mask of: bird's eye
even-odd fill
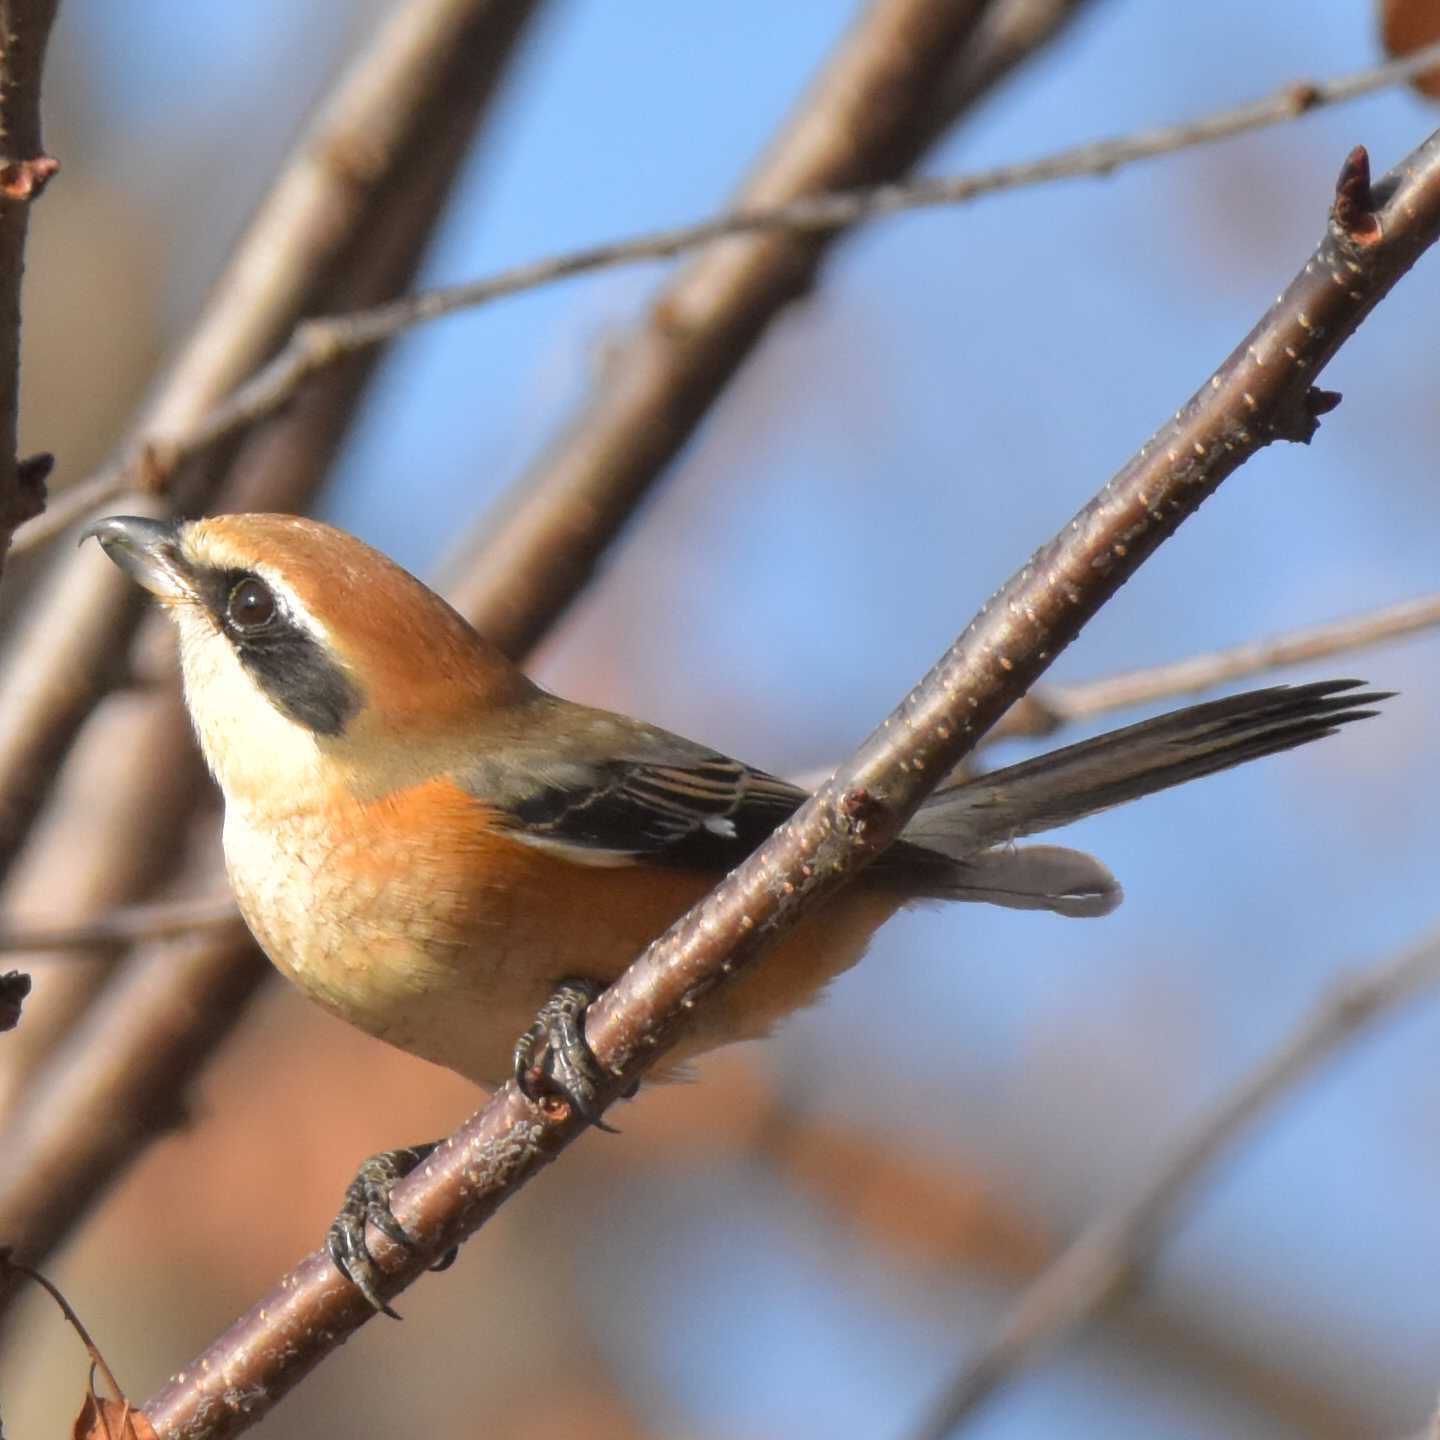
[[[254,632],[266,626],[275,616],[277,607],[273,592],[264,582],[252,576],[240,580],[230,591],[226,606],[226,621],[239,632]]]

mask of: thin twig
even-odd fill
[[[590,1010],[585,1036],[612,1080],[605,1100],[635,1081],[676,1036],[695,1006],[726,983],[758,949],[882,851],[936,784],[1152,553],[1245,460],[1274,439],[1308,440],[1333,398],[1313,389],[1313,381],[1355,328],[1440,233],[1440,137],[1438,132],[1372,191],[1363,150],[1347,157],[1323,241],[1275,304],[1214,375],[1068,525],[1005,585],[911,694],[798,813],[634,963]],[[235,1435],[255,1421],[324,1356],[374,1312],[321,1254],[310,1257],[145,1407],[160,1436],[191,1439]],[[392,1293],[469,1234],[585,1129],[564,1105],[537,1108],[522,1100],[512,1082],[395,1190],[395,1213],[415,1242],[412,1250],[378,1239],[374,1247]]]
[[[30,205],[59,167],[45,151],[42,140],[40,104],[43,63],[59,0],[0,0],[0,567],[4,562],[15,528],[39,515],[43,508],[49,456],[22,463],[17,452],[18,441],[21,289]]]
[[[147,453],[170,468],[190,460],[284,406],[312,376],[345,358],[385,342],[421,324],[580,275],[624,265],[668,259],[727,237],[778,232],[822,235],[911,210],[965,204],[988,195],[1074,178],[1106,177],[1128,165],[1294,120],[1318,109],[1344,103],[1405,83],[1440,62],[1439,42],[1407,57],[1326,81],[1294,81],[1272,95],[1193,121],[1065,149],[1034,161],[999,166],[961,176],[929,178],[803,198],[764,208],[748,208],[698,223],[598,245],[518,265],[481,280],[432,290],[366,311],[304,322],[281,353],[190,429],[154,430]],[[137,484],[134,457],[121,460],[68,491],[15,538],[19,549],[44,543]]]
[[[0,954],[87,950],[147,942],[241,923],[233,896],[226,894],[208,897],[196,897],[118,908],[85,924],[0,930]]]
[[[1169,1223],[1219,1159],[1248,1128],[1324,1063],[1380,1020],[1440,985],[1440,938],[1437,934],[1414,949],[1336,987],[1300,1026],[1175,1144],[1167,1156],[1130,1196],[1107,1211],[1029,1286],[990,1339],[953,1382],[929,1419],[915,1433],[915,1440],[944,1440],[1005,1382],[1075,1328],[1093,1319],[1136,1284]]]
[[[1121,709],[1194,694],[1234,680],[1379,644],[1440,626],[1440,593],[1421,597],[1236,646],[1085,683],[1038,687],[1014,706],[986,738],[993,740],[1018,736],[1047,736],[1063,726]]]

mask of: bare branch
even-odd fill
[[[1276,438],[1308,439],[1333,398],[1313,389],[1314,378],[1363,319],[1440,232],[1440,138],[1437,133],[1371,192],[1363,150],[1347,158],[1324,240],[1276,303],[1214,375],[1068,525],[1004,586],[912,693],[798,813],[634,963],[590,1010],[585,1033],[603,1067],[615,1077],[606,1100],[637,1079],[674,1038],[691,1011],[730,979],[759,949],[883,850],[935,785],[1162,542],[1248,457]],[[194,1439],[238,1434],[374,1312],[319,1253],[304,1262],[145,1407],[160,1436]],[[503,1202],[584,1130],[564,1105],[531,1107],[509,1083],[395,1191],[395,1214],[416,1242],[410,1251],[380,1239],[373,1248],[394,1292],[487,1220]]]
[[[987,739],[1049,735],[1059,728],[1117,710],[1198,693],[1227,682],[1408,636],[1440,625],[1440,595],[1430,595],[1256,641],[1086,683],[1039,687],[1019,701],[990,733]]]
[[[33,1258],[48,1253],[83,1215],[100,1191],[96,1176],[108,1178],[130,1160],[138,1147],[184,1121],[185,1094],[171,1082],[177,1066],[210,1054],[244,1013],[246,1002],[271,971],[238,919],[222,932],[157,943],[108,986],[37,1075],[32,1088],[45,1102],[24,1107],[5,1135],[6,1164],[0,1171],[0,1232],[19,1254]],[[148,1051],[169,1057],[167,1066],[133,1066],[132,1057]],[[0,1280],[0,1297],[12,1298],[14,1287]]]
[[[1095,1318],[1139,1280],[1166,1227],[1223,1153],[1256,1121],[1312,1073],[1379,1021],[1440,985],[1440,938],[1438,934],[1410,951],[1338,986],[1300,1027],[1189,1131],[1131,1196],[1100,1217],[1022,1295],[996,1332],[957,1378],[927,1422],[916,1431],[915,1440],[944,1440],[1000,1386],[1070,1331]]]
[[[107,948],[176,937],[235,924],[240,920],[234,899],[228,894],[206,897],[192,897],[115,909],[88,924],[0,930],[0,954]]]
[[[988,9],[972,44],[948,78],[940,100],[941,111],[954,116],[965,112],[993,91],[1010,74],[1050,46],[1086,10],[1089,0],[999,0]]]
[[[479,540],[487,552],[507,556],[505,574],[472,565],[456,585],[456,605],[508,654],[523,655],[584,587],[603,554],[785,307],[808,291],[837,234],[833,226],[804,233],[784,226],[746,235],[713,229],[704,239],[729,234],[725,244],[711,246],[669,282],[649,306],[646,322],[608,361],[603,384],[582,413],[518,480],[484,525]],[[944,89],[994,0],[961,0],[938,6],[927,0],[870,0],[736,199],[740,210],[768,210],[836,189],[893,180],[906,173],[950,122],[941,105]]]
[[[536,0],[405,0],[343,73],[239,243],[191,337],[150,400],[137,430],[140,437],[189,431],[270,354],[303,315],[313,295],[331,284],[337,259],[372,212],[375,197],[426,140],[420,129],[435,89],[490,28],[499,36],[513,33]],[[94,555],[78,553],[59,560],[47,583],[37,591],[0,667],[0,869],[20,843],[57,760],[111,676],[142,611],[131,585]],[[212,498],[224,468],[212,454],[207,465],[188,466],[181,489],[184,503],[202,509]],[[134,508],[152,513],[162,503],[153,493],[134,497]],[[158,469],[149,459],[139,468],[153,482]],[[138,447],[126,446],[122,467],[134,461]]]
[[[20,298],[30,205],[59,167],[45,152],[42,141],[40,104],[43,63],[59,0],[0,0],[0,567],[16,527],[42,512],[50,457],[35,457],[22,463],[18,455],[20,336]]]
[[[133,957],[116,983],[132,1002],[159,1017],[134,1016],[108,1033],[103,1048],[68,1043],[49,1063],[58,1036],[107,975],[94,963],[65,966],[45,983],[32,1006],[25,1027],[6,1049],[0,1079],[13,1090],[29,1079],[0,1142],[7,1159],[0,1206],[34,1247],[54,1242],[99,1192],[172,1117],[147,1105],[149,1094],[183,1095],[209,1051],[180,1035],[167,1044],[166,1015],[215,1005],[227,1010],[227,1024],[208,1030],[213,1045],[240,1016],[236,994],[247,994],[269,969],[223,934],[189,938],[186,964],[152,965],[149,952]],[[109,750],[100,815],[90,786],[83,804],[58,806],[55,844],[37,848],[38,832],[7,888],[19,913],[35,913],[39,890],[70,909],[70,921],[87,920],[101,906],[138,893],[135,857],[169,849],[197,797],[208,795],[169,669],[156,685],[111,696],[95,717],[95,727],[112,735],[117,712],[138,711],[139,728]],[[361,303],[407,283],[534,7],[507,3],[473,5],[474,18],[431,81],[428,96],[411,97],[413,148],[397,158],[326,274],[315,278],[314,295],[323,303]],[[367,359],[334,372],[279,422],[248,438],[228,470],[220,502],[234,508],[303,508],[323,479],[372,369]],[[26,1137],[39,1133],[65,1156],[66,1206],[48,1206],[43,1235],[24,1230],[23,1198],[43,1195],[47,1178],[27,1170],[52,1152],[31,1146]],[[126,1116],[128,1145],[116,1148],[93,1118],[114,1113]],[[65,1113],[77,1128],[67,1134],[51,1104],[51,1092],[80,1097]],[[174,649],[168,622],[154,616],[162,655]],[[81,760],[89,730],[64,761],[67,777]],[[186,795],[184,808],[155,802],[178,788]],[[201,882],[212,892],[221,882],[214,866]],[[27,901],[18,882],[32,873],[35,881]],[[125,753],[126,766],[114,767],[113,753]],[[11,1297],[0,1285],[0,1310]]]
[[[312,377],[344,359],[388,341],[416,326],[577,276],[625,265],[668,259],[728,237],[781,232],[823,235],[911,210],[965,204],[990,195],[1072,178],[1106,177],[1129,165],[1282,123],[1404,83],[1440,62],[1440,43],[1411,56],[1326,81],[1295,81],[1270,96],[1191,122],[1070,148],[1034,161],[994,167],[968,175],[924,179],[806,197],[762,208],[750,205],[714,219],[528,262],[477,281],[429,291],[369,310],[305,322],[281,353],[189,430],[156,431],[147,454],[165,470],[188,462],[283,407]],[[99,507],[138,485],[146,472],[129,456],[70,489],[17,535],[16,547],[24,550],[49,541]],[[1009,70],[1016,56],[995,54],[996,80]],[[461,595],[461,603],[485,611],[484,597]],[[528,647],[505,638],[505,647],[515,654]],[[491,626],[498,644],[505,635],[502,621]],[[968,99],[977,80],[973,74],[966,83]],[[666,300],[656,310],[668,314]]]

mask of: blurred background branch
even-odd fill
[[[1429,595],[1183,660],[1081,684],[1039,687],[1018,703],[990,733],[991,740],[1015,736],[1045,736],[1071,724],[1125,708],[1194,695],[1232,681],[1249,678],[1281,668],[1368,648],[1440,625],[1440,595]]]
[[[203,377],[229,349],[206,336],[227,333],[228,296],[248,297],[272,265],[289,271],[275,286],[277,304],[363,303],[404,285],[413,272],[533,6],[509,3],[438,4],[425,0],[401,8],[368,53],[354,63],[258,217],[191,348]],[[137,1028],[107,1028],[107,1059],[134,1035],[133,1070],[121,1058],[97,1072],[93,1046],[62,1044],[110,974],[112,959],[65,967],[8,1048],[0,1081],[0,1145],[13,1159],[0,1178],[0,1229],[29,1256],[41,1257],[141,1145],[179,1113],[145,1103],[154,1094],[178,1095],[210,1050],[243,1016],[243,1000],[270,971],[252,943],[191,938],[180,964],[171,952],[135,956],[136,980],[119,991],[138,1007]],[[123,904],[150,891],[170,865],[197,805],[207,796],[201,763],[189,740],[165,622],[152,615],[137,646],[162,673],[140,689],[123,689],[95,709],[60,773],[59,800],[4,891],[7,911],[23,914],[48,897],[50,918],[88,919],[99,905]],[[366,391],[376,357],[357,357],[270,428],[247,438],[216,476],[218,508],[303,509],[314,497]],[[209,391],[181,360],[156,405],[209,404]],[[31,1205],[57,1153],[70,1168],[64,1207]],[[196,1036],[177,1035],[165,1018],[176,1013],[205,1013],[212,1022]],[[343,154],[365,162],[363,186],[353,187],[328,167]],[[105,1113],[131,1116],[124,1145],[92,1122]],[[290,236],[307,262],[303,288],[273,227]],[[64,563],[85,585],[109,583],[79,556]],[[134,612],[126,605],[93,607],[102,626]],[[85,1097],[73,1109],[51,1106],[56,1093]],[[253,337],[257,316],[245,313],[237,333]],[[219,884],[219,865],[211,858],[208,889]],[[36,663],[49,663],[38,627]],[[272,319],[268,344],[285,328]],[[107,798],[103,815],[96,814],[95,794]],[[37,617],[51,613],[37,596]],[[117,752],[130,762],[116,773]]]
[[[4,0],[0,5],[0,568],[16,527],[40,513],[44,498],[45,465],[21,465],[19,453],[19,397],[21,290],[31,202],[39,196],[59,165],[44,149],[41,131],[41,80],[58,0]]]
[[[799,284],[753,311],[705,308],[771,242],[814,256],[814,238],[690,230],[699,261],[658,285],[620,273],[580,288],[546,282],[610,255],[581,248],[596,233],[678,245],[675,221],[760,185],[739,180],[751,155],[823,108],[825,84],[799,101],[796,81],[909,7],[470,6],[478,49],[441,37],[465,7],[358,0],[258,6],[242,26],[170,0],[66,1],[47,80],[47,132],[67,174],[39,212],[26,297],[26,435],[61,452],[60,501],[29,536],[88,510],[83,479],[140,487],[139,505],[313,507],[425,572],[509,482],[500,520],[450,564],[452,591],[514,638],[546,685],[691,732],[787,774],[844,751],[1018,553],[1075,508],[1077,477],[1108,472],[1155,410],[1239,330],[1299,247],[1333,156],[1361,139],[1397,155],[1435,122],[1394,85],[1434,59],[1364,68],[1372,43],[1349,1],[1206,9],[992,0],[923,83],[868,90],[862,150],[893,123],[919,155],[852,177],[843,147],[763,223],[852,226],[878,206],[954,202],[976,184],[1033,184],[1053,162],[1115,179],[867,230],[828,255],[821,290]],[[1086,825],[1131,896],[1106,926],[1047,930],[1042,916],[903,916],[821,1010],[761,1052],[715,1056],[700,1087],[645,1088],[619,1142],[579,1147],[444,1280],[409,1294],[406,1327],[369,1327],[269,1420],[266,1433],[465,1431],[481,1405],[491,1434],[875,1432],[932,1398],[955,1353],[1114,1194],[1132,1193],[1168,1137],[1256,1056],[1350,954],[1392,949],[1430,913],[1433,600],[1392,602],[1433,585],[1431,286],[1379,311],[1346,358],[1351,401],[1310,453],[1273,452],[1087,632],[1084,686],[1057,675],[991,732],[1026,732],[1369,644],[1376,683],[1405,691],[1366,735]],[[220,914],[213,814],[179,707],[169,639],[93,590],[98,556],[59,556],[46,583],[36,553],[14,556],[0,600],[0,811],[6,933],[91,948],[34,964],[36,990],[0,1050],[0,1219],[70,1272],[142,1394],[316,1240],[360,1154],[451,1127],[473,1092],[298,1005]],[[1296,1131],[1277,1134],[1165,1251],[1152,1292],[986,1411],[987,1434],[1365,1435],[1411,1429],[1435,1390],[1420,1278],[1434,1271],[1432,1034],[1393,1024],[1371,1067],[1306,1093]],[[188,320],[311,94],[343,95],[368,57],[399,88],[335,150],[295,151],[320,228],[277,231],[272,274],[205,358]],[[184,457],[312,317],[368,315],[400,293],[459,297],[473,276],[540,286],[475,326],[406,331],[403,347],[322,369],[260,425]],[[15,1434],[56,1430],[57,1362],[26,1309],[0,1345],[0,1393]],[[1298,117],[1312,122],[1127,171],[1125,146],[1200,141],[1206,125]],[[164,428],[152,423],[178,371],[116,435],[161,341],[199,377]],[[592,447],[643,396],[697,410],[635,405],[613,477]],[[411,128],[391,180],[371,170],[390,122]],[[532,486],[551,523],[507,544]],[[1422,25],[1401,34],[1382,6],[1391,53],[1440,40]],[[731,378],[656,375],[723,354]],[[592,450],[550,440],[566,421]]]
[[[946,1440],[977,1412],[993,1392],[1073,1330],[1092,1321],[1137,1286],[1165,1232],[1217,1162],[1252,1125],[1314,1073],[1382,1020],[1429,993],[1440,979],[1440,938],[1431,938],[1337,987],[1255,1070],[1184,1135],[1136,1191],[1107,1210],[1028,1286],[995,1333],[958,1375],[927,1421],[915,1432],[916,1440]]]
[[[1268,98],[1227,109],[1197,121],[1074,147],[1036,161],[1011,164],[967,175],[892,182],[763,206],[741,197],[734,210],[716,219],[533,261],[497,275],[387,303],[368,311],[306,321],[277,355],[185,433],[153,435],[147,443],[143,465],[157,485],[168,485],[171,472],[286,406],[312,377],[355,355],[392,340],[416,326],[570,278],[620,266],[672,258],[724,238],[775,232],[824,235],[911,210],[968,203],[985,196],[1079,177],[1106,177],[1125,166],[1298,119],[1313,111],[1409,82],[1440,62],[1440,42],[1409,56],[1326,81],[1295,80]],[[962,113],[1075,13],[1077,3],[1063,4],[1010,3],[987,10],[992,24],[966,53],[936,110],[942,119]],[[111,467],[75,485],[16,539],[21,550],[44,544],[133,486],[140,461]],[[1031,22],[1022,12],[1044,9],[1046,25]]]

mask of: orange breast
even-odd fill
[[[271,822],[238,812],[226,816],[226,850],[232,883],[250,926],[276,965],[321,1004],[369,1032],[490,1086],[505,1078],[511,1048],[559,979],[577,975],[609,982],[717,880],[718,876],[651,866],[585,866],[511,838],[473,798],[448,781],[437,779],[365,805],[337,793],[325,807],[298,811]],[[813,999],[828,979],[858,959],[875,928],[897,908],[895,896],[858,888],[799,928],[706,1008],[678,1056],[766,1033],[781,1016]]]

